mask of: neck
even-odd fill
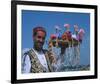
[[[34,47],[33,47],[37,52],[41,52],[43,50],[35,47]]]

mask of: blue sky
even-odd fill
[[[73,29],[73,25],[76,24],[80,27],[78,28],[84,28],[85,32],[85,35],[83,41],[81,45],[81,51],[80,51],[81,53],[80,58],[81,56],[80,62],[81,60],[81,64],[89,64],[90,62],[90,14],[88,13],[83,13],[79,12],[81,13],[69,12],[60,12],[44,11],[38,11],[26,10],[22,10],[22,49],[27,48],[32,48],[33,46],[32,33],[32,29],[37,26],[41,26],[45,27],[46,31],[47,31],[47,35],[46,40],[48,40],[50,36],[50,34],[56,33],[55,32],[55,25],[57,25],[61,28],[61,32],[62,34],[65,30],[64,25],[66,23],[70,24],[70,28],[71,32],[75,31]],[[46,48],[47,46],[45,43],[44,47]]]

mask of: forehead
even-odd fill
[[[45,32],[41,31],[37,31],[37,35],[41,36],[45,36]]]

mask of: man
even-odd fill
[[[46,72],[50,72],[54,71],[53,68],[52,64],[55,63],[56,63],[56,61],[54,55],[51,51],[44,50],[43,47],[45,41],[46,33],[45,29],[42,27],[37,27],[33,29],[33,39],[34,43],[33,48],[23,53],[22,62],[22,73],[37,73]]]

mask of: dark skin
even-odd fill
[[[46,35],[45,32],[41,31],[38,31],[36,35],[34,36],[33,37],[34,42],[34,46],[33,46],[35,50],[37,50],[39,53],[42,49],[43,51],[43,47],[45,40]],[[53,61],[51,62],[56,62],[56,59],[54,57],[50,56],[49,58]]]
[[[45,35],[46,37],[45,32],[41,31],[37,31],[37,33],[34,37],[33,35],[34,45],[34,49],[38,51],[40,51],[44,48],[43,47],[45,40]]]

